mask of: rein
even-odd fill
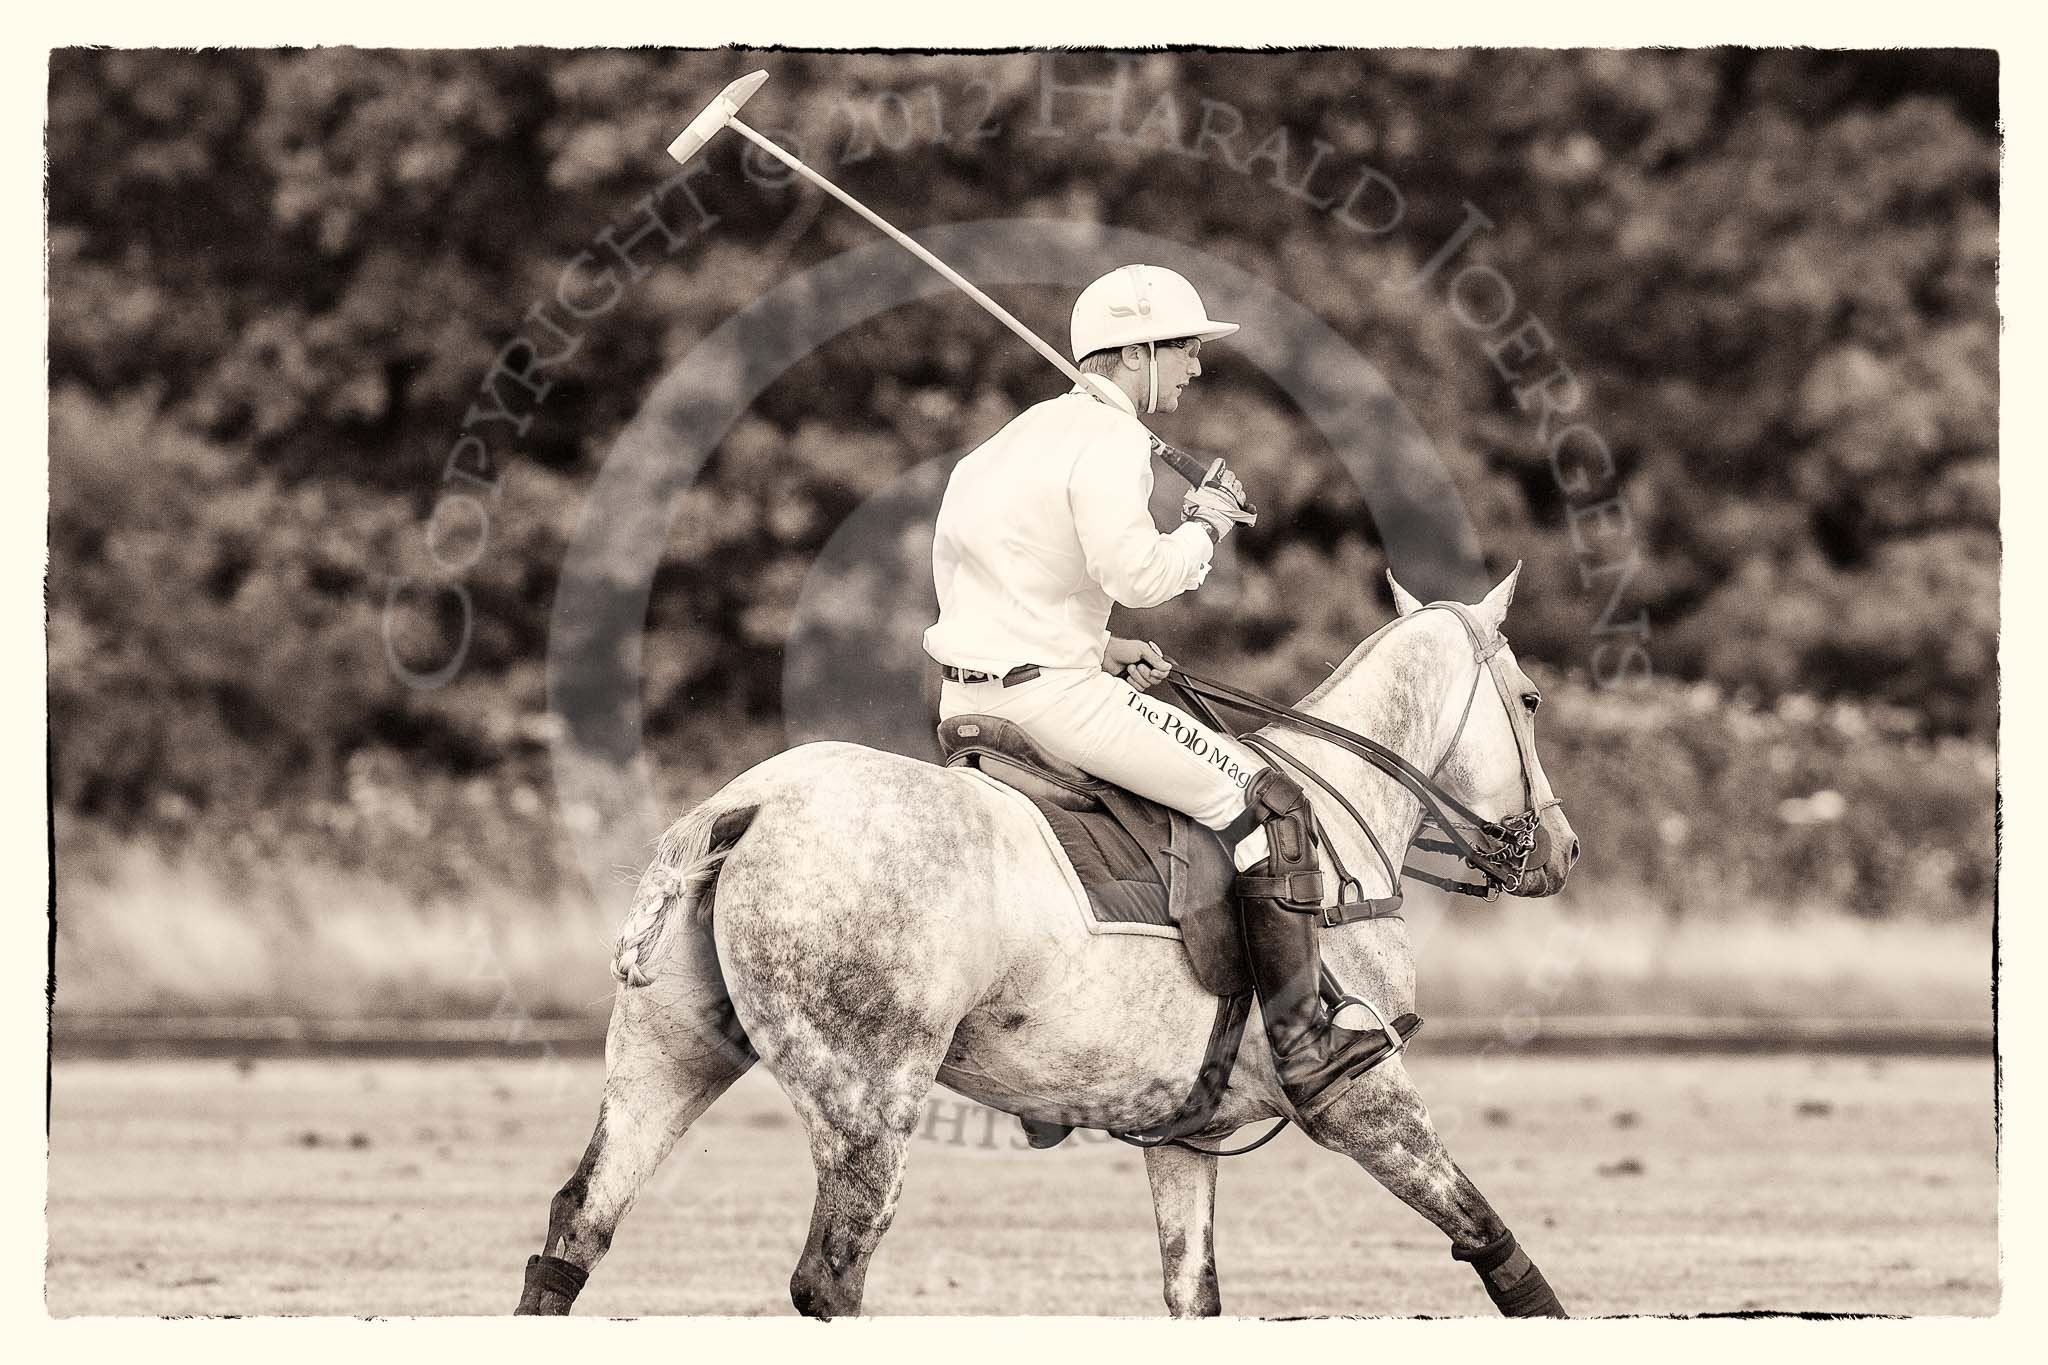
[[[1430,603],[1418,610],[1449,610],[1462,622],[1474,646],[1474,661],[1492,675],[1516,740],[1526,807],[1522,812],[1493,822],[1477,814],[1399,753],[1366,736],[1221,681],[1172,666],[1167,679],[1193,701],[1212,700],[1298,730],[1355,754],[1406,788],[1422,805],[1424,825],[1439,828],[1446,838],[1417,838],[1413,847],[1461,856],[1484,880],[1474,883],[1442,878],[1409,864],[1398,868],[1360,813],[1329,781],[1302,760],[1255,734],[1236,736],[1270,762],[1281,761],[1303,773],[1334,799],[1361,830],[1385,867],[1394,894],[1385,900],[1351,902],[1366,912],[1345,914],[1344,889],[1361,885],[1338,863],[1338,917],[1325,912],[1326,925],[1387,916],[1399,910],[1402,876],[1411,876],[1445,890],[1487,899],[1518,890],[1536,845],[1536,829],[1543,812],[1561,801],[1535,802],[1530,748],[1495,658],[1506,641],[1498,633],[1485,640],[1462,603]],[[1476,671],[1458,726],[1437,769],[1454,751],[1470,716],[1479,681]],[[1206,703],[1198,707],[1204,719],[1229,732]]]

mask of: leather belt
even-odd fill
[[[1033,664],[1019,665],[1000,675],[992,672],[959,668],[941,664],[940,671],[943,677],[950,681],[966,684],[1000,681],[1003,686],[1008,687],[1031,681],[1040,675],[1040,666]]]

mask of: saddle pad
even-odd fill
[[[1173,855],[1171,824],[1162,809],[1132,811],[1134,829],[1107,811],[1073,812],[1039,797],[1030,798],[1047,822],[1083,886],[1095,918],[1104,924],[1137,923],[1174,927],[1168,906],[1169,891],[1163,867]]]
[[[1039,814],[1060,849],[1088,907],[1090,932],[1135,934],[1182,939],[1192,972],[1204,989],[1221,996],[1234,996],[1253,988],[1231,891],[1236,871],[1219,838],[1184,814],[1111,786],[1099,794],[1105,808],[1078,813],[1035,796],[1021,794]]]

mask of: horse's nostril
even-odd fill
[[[1574,837],[1570,842],[1568,852],[1568,865],[1575,864],[1580,855],[1580,842]]]

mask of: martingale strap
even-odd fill
[[[1491,879],[1475,882],[1442,877],[1414,864],[1404,864],[1402,871],[1404,878],[1411,878],[1436,887],[1444,891],[1489,900],[1497,899],[1499,892],[1499,884]]]

